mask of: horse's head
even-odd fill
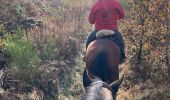
[[[91,79],[91,83],[90,86],[87,87],[83,96],[83,99],[81,100],[114,100],[119,87],[123,79],[123,76],[121,79],[111,83],[112,84],[106,84],[108,83],[104,82],[99,78],[95,76],[95,77],[89,79]]]

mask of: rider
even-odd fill
[[[117,22],[118,20],[123,18],[124,16],[124,11],[120,4],[115,0],[98,0],[92,7],[92,8],[89,15],[89,20],[90,24],[95,24],[95,29],[88,37],[86,43],[86,49],[90,43],[91,42],[95,40],[96,39],[96,35],[97,31],[104,29],[111,30],[113,30],[115,32],[115,36],[117,40],[117,43],[120,48],[121,52],[122,60],[120,63],[122,63],[125,58],[124,45],[124,43],[123,38],[121,34],[118,30]]]

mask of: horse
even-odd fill
[[[121,57],[120,53],[120,49],[116,43],[113,40],[114,36],[114,32],[109,30],[102,30],[96,33],[96,37],[97,39],[90,43],[86,51],[86,67],[83,73],[83,85],[85,89],[85,93],[83,97],[83,100],[111,100],[115,99],[115,96],[122,81],[122,80],[123,79],[119,80],[119,68],[118,68]],[[104,96],[102,93],[107,94],[105,93],[110,94],[111,91],[111,95]],[[113,38],[109,39],[104,37],[113,37]],[[106,98],[107,96],[107,99],[103,99]]]
[[[99,77],[95,76],[94,80],[93,78],[92,80],[92,84],[91,82],[90,86],[87,87],[85,92],[82,97],[82,100],[115,100],[116,96],[115,94],[117,93],[117,89],[118,89],[123,79],[123,77],[119,80],[115,81],[110,84],[106,84],[108,83],[102,81]]]

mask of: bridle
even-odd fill
[[[113,89],[105,82],[104,82],[100,80],[96,81],[92,83],[91,84],[91,85],[100,84],[102,83],[102,87],[106,88],[112,92],[113,93],[114,93]]]

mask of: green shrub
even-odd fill
[[[43,72],[39,70],[40,60],[41,62],[38,49],[34,46],[32,40],[28,38],[27,39],[24,35],[23,36],[24,32],[20,30],[17,30],[13,35],[6,33],[4,35],[3,43],[4,49],[3,49],[5,53],[8,57],[10,61],[10,67],[9,72],[8,78],[3,79],[6,80],[13,79],[7,84],[11,84],[11,86],[15,88],[15,92],[24,91],[26,91],[27,86],[33,86],[34,84],[34,80],[38,79]],[[9,90],[11,89],[9,88],[8,88]],[[6,82],[8,82],[7,80]],[[15,80],[17,81],[14,81]]]
[[[14,35],[5,34],[5,39],[3,41],[5,48],[4,47],[5,52],[9,57],[11,61],[11,63],[15,65],[16,66],[20,67],[22,69],[26,68],[30,66],[35,66],[39,65],[40,61],[40,59],[38,51],[34,46],[33,48],[33,44],[32,41],[23,36],[22,31],[18,30]]]
[[[49,38],[48,38],[47,42],[44,47],[44,56],[45,60],[53,60],[55,57],[55,43],[53,39]]]

